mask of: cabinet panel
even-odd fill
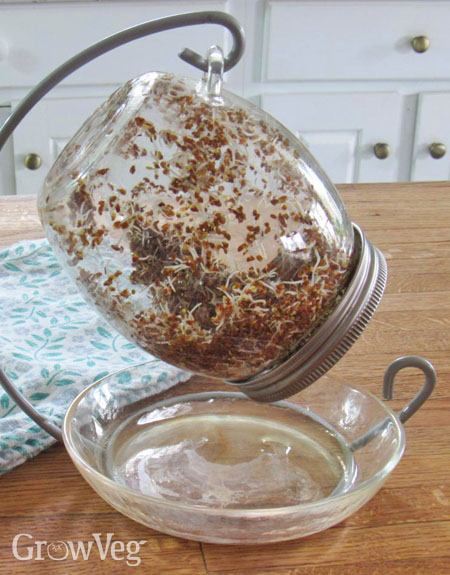
[[[16,177],[16,193],[20,195],[27,194],[36,194],[42,185],[47,173],[58,155],[67,142],[81,126],[84,121],[104,100],[103,98],[59,98],[42,100],[30,113],[28,117],[19,125],[14,133],[14,161]],[[42,163],[38,170],[29,170],[24,163],[25,157],[31,153],[36,153],[41,157]]]
[[[107,36],[128,27],[150,20],[194,9],[192,1],[182,0],[130,2],[105,2],[75,3],[65,2],[54,4],[0,5],[0,40],[4,49],[4,57],[0,59],[1,86],[33,86],[52,70],[76,53]],[[224,28],[216,25],[203,25],[200,34],[197,27],[189,27],[165,32],[134,41],[98,58],[66,79],[64,84],[117,84],[149,71],[165,71],[197,76],[199,72],[179,59],[177,55],[185,46],[204,54],[212,44],[222,44],[225,50],[230,36]],[[210,1],[195,0],[195,9],[227,10],[227,2],[223,0]]]
[[[419,97],[416,128],[411,177],[412,181],[437,181],[450,179],[450,93],[422,93]],[[441,143],[446,146],[447,152],[442,158],[436,159],[431,156],[429,146],[433,143]]]
[[[353,130],[331,130],[303,131],[297,134],[301,140],[320,160],[321,165],[324,166],[328,174],[333,181],[342,183],[347,182],[354,182],[357,175],[358,166],[357,164],[360,130],[355,129]]]
[[[268,53],[266,67],[266,79],[271,81],[284,80],[327,79],[426,79],[449,78],[448,55],[450,51],[450,36],[448,32],[450,17],[450,3],[429,0],[423,1],[394,1],[386,2],[375,0],[355,2],[331,0],[325,1],[274,1],[269,2],[266,14],[266,42]],[[424,53],[416,53],[411,46],[412,38],[426,34],[430,41],[430,48]]]
[[[262,100],[262,107],[277,118],[293,132],[300,137],[322,165],[332,180],[337,183],[396,181],[398,171],[398,149],[400,138],[401,98],[397,93],[382,92],[378,93],[321,93],[277,94],[263,95]],[[374,155],[373,148],[378,141],[390,144],[391,155],[382,161]]]

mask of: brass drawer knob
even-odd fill
[[[30,153],[25,157],[24,162],[25,166],[30,170],[36,170],[41,166],[42,162],[42,160],[39,154],[34,153]]]
[[[389,157],[391,153],[391,149],[389,144],[387,143],[381,142],[376,144],[375,145],[373,149],[374,153],[374,154],[377,158],[382,160],[385,159]]]
[[[429,147],[429,152],[432,158],[437,159],[439,159],[445,156],[447,151],[445,144],[436,142],[433,142]]]
[[[428,37],[426,36],[416,36],[418,37],[414,37],[411,41],[411,43],[413,50],[417,53],[423,53],[427,51],[429,49],[430,45],[430,41]]]

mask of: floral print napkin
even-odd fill
[[[47,415],[52,422],[61,426],[66,409],[79,392],[94,381],[108,374],[135,364],[151,360],[151,356],[122,337],[92,309],[85,302],[58,262],[46,239],[20,242],[0,252],[0,365],[6,374],[39,411]],[[55,440],[24,414],[0,387],[0,474],[8,471],[53,444]],[[151,369],[151,382],[159,389],[166,388],[187,377],[185,373],[157,359]]]

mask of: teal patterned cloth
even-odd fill
[[[108,374],[135,364],[151,360],[152,356],[130,343],[101,318],[84,301],[57,261],[46,239],[20,242],[0,252],[0,365],[8,376],[39,411],[47,415],[52,422],[61,426],[66,409],[79,392],[87,385]],[[8,471],[53,444],[55,440],[24,414],[0,387],[0,474]],[[186,378],[188,374],[157,360],[152,366],[151,381],[160,390]]]

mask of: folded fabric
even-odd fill
[[[61,426],[67,407],[84,387],[108,374],[131,365],[151,360],[151,356],[125,339],[87,305],[56,259],[46,239],[20,242],[0,252],[0,365],[6,374],[39,411],[43,413],[55,424]],[[8,471],[53,444],[55,440],[30,419],[0,388],[0,474]],[[187,378],[188,374],[156,359],[151,366],[147,385],[159,391]]]

